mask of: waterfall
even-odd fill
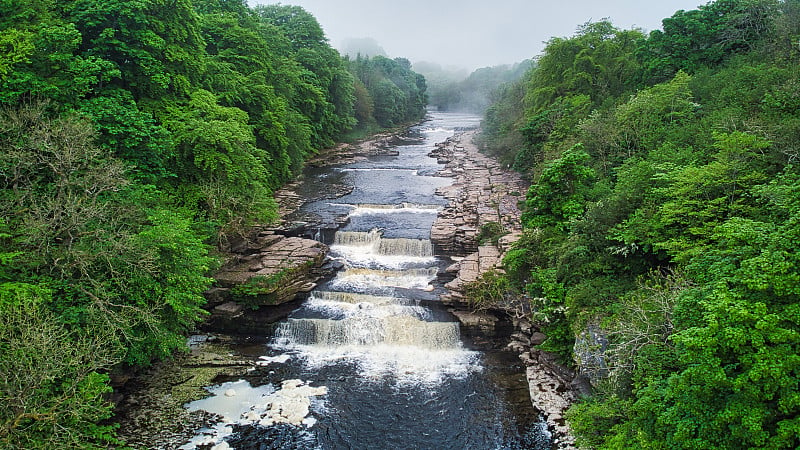
[[[458,322],[436,320],[430,309],[419,305],[409,297],[398,297],[394,289],[430,291],[439,271],[430,239],[385,238],[381,229],[373,228],[368,231],[336,231],[331,251],[345,264],[326,288],[313,291],[302,309],[278,327],[274,336],[274,348],[301,353],[308,367],[319,367],[345,360],[355,363],[367,376],[383,376],[389,373],[406,380],[439,380],[446,375],[465,374],[477,368],[475,353],[462,348]],[[351,211],[351,215],[379,215],[392,211],[436,213],[438,209],[405,203],[397,205],[360,204]]]
[[[395,316],[411,316],[421,320],[426,320],[431,317],[430,310],[417,304],[417,302],[407,299],[388,296],[380,296],[364,294],[358,294],[351,292],[325,291],[317,291],[312,294],[306,303],[306,307],[319,313],[324,314],[332,318],[341,318],[365,315],[376,318]]]
[[[395,297],[369,295],[350,292],[328,291],[318,291],[313,292],[309,300],[320,300],[332,302],[357,304],[364,303],[369,303],[377,305],[387,305],[394,304],[403,300]]]
[[[374,247],[378,245],[381,239],[382,234],[377,228],[367,232],[337,231],[334,237],[334,241],[333,245],[337,246],[360,247]]]
[[[359,268],[348,268],[338,273],[332,282],[332,286],[338,289],[362,289],[370,287],[391,287],[407,289],[430,289],[429,285],[436,277],[438,273],[438,268],[432,267],[430,268],[409,269],[401,270]]]
[[[382,204],[367,204],[367,203],[355,205],[355,209],[351,212],[350,216],[355,216],[375,214],[413,213],[420,214],[437,214],[442,208],[442,206],[418,204],[403,202],[404,203],[390,205]]]
[[[397,238],[395,239],[381,239],[379,242],[378,253],[382,255],[402,255],[416,257],[429,257],[433,256],[433,247],[431,241],[427,239],[419,239]]]
[[[346,346],[367,347],[379,345],[394,346],[413,346],[422,349],[454,349],[460,346],[460,336],[458,322],[426,322],[410,316],[392,316],[381,318],[370,317],[365,314],[340,320],[318,319],[290,319],[279,327],[276,334],[277,341],[288,348],[299,346],[338,347]]]
[[[381,230],[373,229],[367,232],[351,231],[339,231],[335,234],[333,246],[345,251],[345,247],[352,252],[361,252],[375,255],[394,256],[405,256],[421,258],[429,258],[433,256],[433,247],[430,239],[420,239],[398,238],[391,239],[383,238]]]

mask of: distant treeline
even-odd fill
[[[296,175],[310,156],[346,136],[421,119],[425,110],[425,81],[402,59],[344,60],[328,43],[316,19],[299,7],[275,5],[249,8],[244,0],[7,0],[0,5],[0,299],[0,448],[103,448],[117,444],[113,426],[107,423],[112,407],[105,401],[110,371],[145,365],[185,348],[185,333],[205,316],[203,293],[213,281],[207,276],[217,263],[213,248],[252,225],[271,222],[278,215],[272,191]]]
[[[506,84],[518,80],[528,72],[535,63],[531,60],[526,60],[519,63],[508,65],[480,68],[465,77],[458,71],[449,71],[435,64],[429,63],[416,63],[414,69],[424,75],[428,83],[428,91],[430,99],[430,105],[441,111],[467,112],[483,114],[492,103],[498,99],[494,97],[500,88]]]
[[[571,408],[568,418],[581,446],[592,448],[794,449],[800,447],[800,122],[800,3],[796,0],[717,0],[695,10],[677,12],[663,21],[663,31],[620,30],[607,21],[583,24],[572,38],[552,38],[526,77],[504,88],[500,100],[487,110],[482,138],[484,149],[528,176],[532,183],[525,200],[524,235],[505,259],[505,274],[489,274],[473,286],[475,304],[523,298],[530,304],[533,317],[549,336],[543,347],[555,352],[594,381],[595,393]],[[506,298],[498,300],[498,285]]]

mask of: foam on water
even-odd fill
[[[246,380],[225,383],[207,388],[212,396],[187,404],[188,410],[203,410],[223,417],[214,427],[201,430],[191,441],[179,448],[183,450],[192,450],[200,447],[229,448],[222,440],[233,433],[233,424],[270,426],[279,423],[284,423],[298,426],[303,425],[310,427],[316,423],[316,419],[309,416],[312,406],[312,397],[327,395],[326,387],[312,387],[301,380],[294,379],[282,381],[280,390],[268,385],[254,387]]]
[[[336,289],[361,291],[373,288],[395,288],[432,290],[430,283],[437,277],[438,267],[415,269],[375,269],[352,267],[339,272],[331,282],[331,286]],[[408,258],[396,258],[397,267],[408,263]],[[385,265],[387,261],[382,261]]]
[[[296,344],[291,347],[309,370],[319,370],[325,366],[342,363],[353,364],[357,369],[360,376],[366,381],[382,382],[388,377],[401,384],[417,384],[436,385],[448,378],[461,378],[483,370],[479,358],[479,353],[459,348],[430,349],[404,345],[377,344],[372,346],[350,345],[329,346]]]
[[[442,207],[435,205],[423,205],[408,203],[402,203],[397,205],[363,204],[354,205],[354,208],[349,215],[350,217],[359,216],[385,214],[438,214]]]
[[[430,313],[428,309],[420,306],[416,306],[387,302],[383,304],[370,301],[355,303],[346,303],[335,301],[319,299],[311,297],[305,305],[308,310],[319,312],[337,318],[346,318],[361,315],[365,315],[376,318],[388,317],[402,315],[409,315],[424,320],[430,318]],[[378,297],[386,299],[387,297]]]
[[[366,168],[350,167],[348,168],[342,168],[334,169],[343,172],[397,172],[406,173],[414,175],[419,174],[417,169],[390,168]]]
[[[453,130],[451,129],[447,129],[439,127],[435,128],[425,128],[421,131],[424,133],[444,133],[453,134]]]
[[[270,385],[266,385],[257,387],[252,387],[250,383],[244,380],[225,383],[206,388],[211,395],[206,398],[192,402],[187,405],[188,409],[193,411],[202,410],[227,418],[229,423],[238,420],[240,416],[262,400],[266,396],[274,392],[275,388]]]
[[[185,406],[191,411],[203,410],[220,416],[221,420],[211,428],[202,429],[192,440],[180,447],[181,450],[193,450],[200,446],[207,446],[220,443],[224,438],[232,434],[233,430],[232,425],[236,423],[239,419],[267,396],[275,392],[275,388],[270,385],[255,387],[245,380],[240,380],[233,382],[229,382],[205,388],[211,395],[206,398],[191,402]]]

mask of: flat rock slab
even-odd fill
[[[219,286],[224,287],[232,287],[244,283],[257,276],[264,277],[272,276],[282,272],[289,272],[294,271],[307,272],[309,267],[320,265],[326,256],[328,249],[326,245],[314,240],[295,237],[281,237],[278,239],[272,240],[269,245],[258,250],[257,254],[242,256],[236,255],[227,262],[214,276]]]
[[[513,234],[520,233],[522,229],[518,204],[528,185],[519,174],[505,169],[497,161],[480,153],[473,141],[476,131],[469,131],[455,136],[437,145],[430,155],[446,166],[437,175],[455,179],[452,185],[438,189],[436,192],[450,201],[434,222],[431,239],[438,251],[443,254],[463,256],[478,250],[477,235],[482,226],[490,222],[499,223],[508,232]]]

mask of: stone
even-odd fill
[[[262,248],[247,247],[247,254],[230,254],[225,264],[214,274],[218,287],[206,294],[208,297],[217,298],[221,292],[217,289],[226,289],[225,293],[229,299],[237,300],[236,291],[238,286],[247,286],[240,295],[247,295],[246,302],[249,306],[274,306],[294,300],[300,294],[307,293],[316,286],[316,282],[329,272],[323,269],[329,247],[317,240],[284,236],[273,230],[262,230],[257,232],[256,242],[267,246]],[[234,307],[228,303],[223,304],[225,308],[219,309],[215,308],[213,313],[226,315],[237,314],[242,311],[233,311]]]
[[[472,333],[483,334],[489,336],[494,336],[497,331],[497,326],[499,319],[495,316],[491,314],[479,312],[451,309],[450,312],[458,319],[462,326],[462,330],[468,333]]]
[[[537,346],[542,344],[547,338],[547,337],[544,333],[538,332],[534,332],[531,334],[530,341],[531,345],[533,345]]]
[[[245,421],[252,422],[258,422],[262,419],[261,418],[260,414],[259,414],[254,411],[249,411],[243,414],[243,418]]]
[[[464,307],[469,284],[488,271],[502,271],[502,257],[522,235],[520,204],[529,185],[518,174],[508,171],[492,159],[480,154],[472,140],[474,131],[452,137],[434,148],[430,155],[446,165],[437,175],[454,178],[453,185],[436,191],[449,201],[433,225],[431,238],[437,250],[451,257],[465,257],[460,262],[447,268],[447,272],[455,273],[455,278],[444,285],[449,291],[440,297],[443,303]],[[515,324],[518,331],[509,342],[509,347],[519,354],[526,366],[530,395],[535,407],[542,412],[554,437],[555,448],[574,448],[574,440],[564,418],[564,412],[577,397],[570,383],[574,376],[569,370],[558,365],[554,355],[531,349],[531,345],[541,345],[547,336],[535,330],[529,321],[517,320]],[[496,332],[498,318],[492,315],[453,309],[452,313],[457,317],[467,331],[474,330],[490,335]],[[507,234],[499,238],[496,246],[491,244],[478,245],[477,238],[480,228],[491,222],[500,223]],[[517,310],[514,304],[490,306],[512,317],[527,314],[525,309]]]
[[[217,306],[213,309],[214,313],[227,316],[235,316],[239,314],[243,311],[244,307],[237,303],[230,301],[223,304]]]

